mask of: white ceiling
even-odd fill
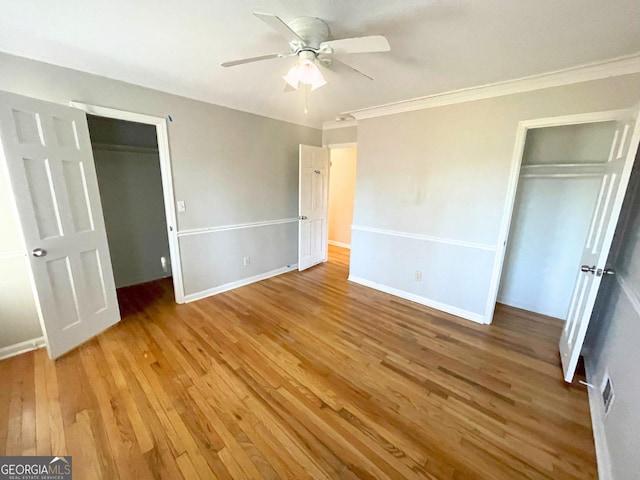
[[[318,126],[345,111],[556,70],[633,53],[640,51],[640,0],[314,0],[224,0],[3,0],[0,12],[0,50],[173,93],[297,123]],[[222,61],[288,50],[287,42],[251,14],[255,11],[276,14],[286,21],[298,16],[316,16],[328,22],[333,38],[379,34],[386,35],[391,45],[391,53],[353,55],[342,59],[375,78],[373,82],[355,75],[326,74],[329,84],[310,94],[308,115],[303,114],[304,98],[301,92],[284,93],[282,79],[293,59],[279,59],[222,69]]]

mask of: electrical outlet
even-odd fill
[[[185,201],[177,201],[177,208],[178,212],[185,212],[186,210],[186,206]]]
[[[419,282],[423,281],[422,280],[422,272],[418,270],[414,272],[414,281]]]
[[[251,260],[250,256],[245,256],[243,260],[244,267],[250,265],[251,261]]]

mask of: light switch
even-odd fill
[[[186,208],[185,201],[177,201],[177,208],[178,212],[185,212],[186,210]]]

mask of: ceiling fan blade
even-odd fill
[[[296,43],[304,45],[304,41],[281,19],[277,16],[269,14],[259,13],[254,13],[254,15],[268,25],[274,30],[284,37],[290,42]]]
[[[375,36],[358,37],[327,41],[320,44],[320,50],[331,48],[334,54],[366,53],[381,52],[385,52],[390,51],[391,48],[387,39],[381,35],[373,35]]]
[[[354,72],[365,77],[370,80],[374,79],[370,76],[347,64],[335,58],[331,58],[331,63],[326,64],[322,62],[320,64],[326,68],[336,72],[336,73],[340,73],[345,71],[349,71]]]
[[[236,66],[237,65],[249,63],[265,60],[276,58],[281,58],[291,56],[291,53],[275,53],[271,54],[248,58],[232,61],[222,63],[221,66],[226,67]]]

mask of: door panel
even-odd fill
[[[84,286],[87,302],[88,314],[92,315],[100,313],[107,308],[107,294],[103,280],[103,269],[100,260],[100,256],[97,249],[85,251],[80,253],[80,262],[83,276],[86,281]]]
[[[38,309],[50,356],[56,358],[117,322],[120,318],[99,195],[97,180],[85,114],[79,110],[7,93],[0,91],[0,138],[4,160],[15,201],[15,205],[29,259]]]
[[[69,257],[65,256],[46,263],[49,284],[54,294],[53,302],[55,306],[55,316],[52,317],[58,328],[63,331],[80,321],[80,314],[78,304],[77,294],[73,280],[73,274],[70,263]]]
[[[60,118],[56,116],[52,117],[53,128],[58,146],[74,148],[78,150],[80,149],[76,124],[75,120],[70,120],[66,118]]]
[[[14,109],[11,109],[11,114],[18,142],[23,145],[44,145],[44,140],[40,118],[40,116],[36,113]]]
[[[62,167],[68,198],[69,210],[71,214],[71,219],[73,223],[73,228],[76,233],[80,233],[94,230],[93,220],[91,215],[90,206],[88,198],[88,188],[84,171],[83,162],[78,162],[66,160],[62,160]]]
[[[611,146],[610,153],[594,210],[583,252],[580,272],[575,286],[566,323],[560,341],[560,351],[565,381],[572,382],[603,274],[623,201],[640,138],[640,126],[638,125],[636,112],[630,112],[617,121],[616,127]]]
[[[311,266],[326,260],[327,250],[327,225],[326,220],[328,208],[328,191],[329,157],[328,149],[304,145],[300,145],[299,156],[299,245],[298,266],[299,270],[303,270]]]
[[[31,205],[35,214],[36,225],[40,240],[42,240],[59,237],[63,234],[60,213],[57,207],[58,203],[55,195],[55,191],[52,187],[53,180],[49,160],[44,158],[38,159],[22,158],[23,167],[28,185]]]

